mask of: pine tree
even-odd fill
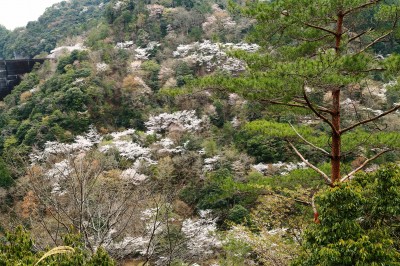
[[[308,161],[289,139],[288,143],[298,156],[310,167],[317,171],[326,181],[331,186],[347,180],[371,161],[394,148],[387,145],[377,150],[374,155],[348,174],[341,177],[342,147],[342,137],[358,128],[368,130],[367,126],[374,123],[379,119],[400,109],[400,104],[393,104],[377,115],[363,115],[357,112],[351,118],[343,107],[343,95],[348,94],[355,87],[360,86],[375,77],[390,79],[394,79],[398,73],[400,56],[396,54],[386,57],[377,54],[380,43],[384,41],[395,42],[398,31],[398,17],[400,13],[400,1],[360,0],[320,0],[316,1],[302,0],[277,0],[275,1],[252,1],[242,8],[232,3],[233,9],[256,20],[254,30],[249,39],[260,44],[263,50],[256,54],[250,54],[240,51],[232,52],[235,56],[245,61],[249,67],[247,72],[235,77],[229,77],[225,75],[216,75],[202,79],[197,85],[201,87],[222,89],[237,93],[248,99],[264,103],[266,105],[280,105],[308,111],[329,126],[330,144],[327,150],[319,147],[306,139],[293,128],[300,139],[329,158],[331,166],[330,177]],[[392,89],[395,94],[399,93],[398,85],[394,85]],[[323,95],[329,95],[329,102],[321,100]],[[396,136],[393,144],[399,141]]]

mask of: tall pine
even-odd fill
[[[307,140],[307,136],[297,134],[299,138],[330,160],[331,168],[330,176],[323,172],[313,165],[301,154],[293,141],[288,140],[288,144],[300,158],[321,175],[329,185],[345,181],[371,161],[394,148],[389,145],[380,145],[379,149],[370,149],[375,152],[360,165],[345,175],[340,171],[343,158],[342,141],[344,135],[358,129],[369,130],[368,125],[373,124],[381,118],[395,112],[400,108],[399,104],[393,103],[389,106],[382,106],[383,110],[379,112],[369,113],[356,109],[361,107],[354,105],[355,112],[349,115],[343,107],[344,96],[356,87],[365,86],[367,80],[382,79],[392,80],[397,78],[399,68],[400,56],[394,53],[390,56],[382,55],[379,51],[393,51],[397,47],[396,36],[399,32],[398,23],[400,1],[361,0],[278,0],[274,1],[252,1],[241,7],[232,3],[233,9],[255,20],[254,30],[248,39],[261,45],[261,51],[256,54],[248,54],[244,52],[233,52],[235,56],[247,62],[248,71],[235,77],[220,74],[202,79],[198,84],[202,87],[222,89],[237,93],[248,99],[261,102],[267,105],[281,105],[296,109],[305,109],[329,127],[329,144],[324,147],[318,146]],[[399,92],[398,85],[393,85],[392,91],[397,95]],[[397,144],[400,140],[396,137],[392,144]]]

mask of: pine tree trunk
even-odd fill
[[[334,186],[334,183],[340,180],[341,174],[340,176],[341,160],[341,146],[340,123],[340,95],[341,91],[339,87],[332,90],[332,102],[333,106],[332,121],[333,128],[332,133],[331,161],[331,186]],[[344,16],[342,11],[339,11],[338,14],[336,33],[335,50],[337,55],[341,54],[340,53],[340,48],[343,31],[343,24]]]
[[[333,112],[332,117],[332,123],[335,130],[332,131],[332,136],[331,159],[331,183],[332,185],[336,182],[340,180],[340,175],[341,153],[341,146],[340,123],[340,89],[336,89],[332,91]]]

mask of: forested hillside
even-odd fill
[[[38,56],[42,53],[48,53],[56,47],[57,42],[63,41],[66,37],[78,36],[90,29],[97,26],[102,17],[104,6],[109,1],[99,0],[85,0],[77,1],[63,1],[48,8],[38,20],[29,22],[25,27],[18,28],[10,32],[4,28],[0,28],[0,58],[8,59],[21,58],[31,58]]]
[[[128,0],[70,0],[52,6],[36,21],[13,31],[0,27],[0,59],[45,57],[49,59],[24,76],[21,83],[0,103],[0,235],[0,265],[195,265],[396,265],[400,263],[399,219],[400,215],[400,178],[399,153],[400,143],[399,26],[400,4],[396,1],[322,1]]]

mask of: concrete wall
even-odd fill
[[[19,84],[21,80],[20,76],[31,71],[36,63],[43,63],[45,59],[21,59],[19,60],[0,60],[0,100],[1,100],[10,93],[15,86]]]

